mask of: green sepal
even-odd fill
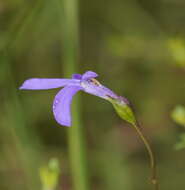
[[[133,111],[129,104],[125,103],[123,100],[118,98],[119,99],[114,99],[110,98],[109,101],[111,102],[117,113],[122,119],[133,125],[136,125],[136,119]]]

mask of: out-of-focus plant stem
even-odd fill
[[[158,182],[156,172],[156,163],[154,154],[150,145],[148,141],[142,132],[140,126],[137,124],[133,124],[132,126],[134,127],[137,132],[139,136],[143,142],[148,152],[150,159],[150,165],[152,174],[151,175],[151,182],[154,186],[154,190],[159,190]]]
[[[4,58],[3,62],[1,62],[1,66],[5,65],[6,69],[7,77],[9,81],[9,88],[8,88],[6,93],[7,93],[8,100],[6,104],[5,105],[5,109],[7,112],[9,119],[6,124],[11,127],[7,129],[10,133],[13,139],[14,145],[16,149],[18,154],[15,157],[23,170],[23,173],[28,185],[26,187],[27,189],[38,188],[39,186],[39,182],[38,178],[35,174],[37,173],[38,164],[40,159],[40,149],[38,150],[41,144],[37,136],[32,129],[27,127],[24,115],[17,93],[16,85],[15,85],[13,76],[12,75],[9,58],[5,55]]]
[[[82,122],[80,117],[81,115],[80,96],[77,96],[77,101],[76,99],[72,109],[73,121],[72,127],[68,129],[69,151],[70,160],[71,166],[71,173],[73,181],[74,188],[72,189],[79,190],[89,190],[88,183],[88,179],[86,167],[86,161],[85,154],[86,154],[84,137],[83,132],[83,127]],[[78,4],[77,0],[58,0],[59,6],[60,7],[59,11],[60,15],[62,11],[61,19],[61,23],[63,38],[63,72],[66,77],[69,77],[73,73],[77,72],[78,56]]]
[[[30,189],[39,188],[39,180],[37,176],[37,170],[41,157],[40,149],[41,143],[38,137],[32,129],[26,126],[26,121],[17,92],[18,92],[18,86],[15,84],[11,66],[12,64],[14,48],[19,42],[20,38],[29,24],[35,19],[36,13],[40,7],[41,3],[41,0],[39,0],[35,5],[26,15],[27,15],[18,28],[16,24],[13,24],[9,31],[7,39],[5,39],[5,43],[0,53],[1,59],[1,67],[4,66],[6,71],[6,76],[9,82],[9,87],[7,90],[8,98],[7,102],[8,102],[5,106],[10,119],[11,120],[7,121],[8,125],[11,126],[10,131],[18,153],[18,158],[16,157],[14,158],[20,160],[20,165],[22,166],[23,172],[25,176],[27,186],[25,188]]]

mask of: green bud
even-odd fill
[[[42,186],[42,189],[45,190],[55,190],[57,186],[60,172],[59,163],[57,159],[53,158],[49,161],[48,165],[44,166],[39,169],[40,178]]]

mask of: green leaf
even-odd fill
[[[175,122],[179,124],[180,125],[184,126],[185,128],[185,107],[180,105],[179,105],[177,106],[176,106],[172,112],[171,116]]]
[[[178,143],[175,144],[175,148],[176,150],[180,150],[185,148],[185,133],[184,133],[180,135],[180,139]]]
[[[113,106],[115,109],[118,115],[124,120],[133,125],[137,124],[136,123],[136,119],[133,111],[131,107],[120,97],[121,98],[115,99],[110,98],[109,100],[113,105]]]
[[[174,38],[176,39],[169,39],[167,42],[167,44],[169,48],[171,54],[175,61],[176,65],[181,67],[184,68],[185,66],[185,43],[183,39],[179,38]]]

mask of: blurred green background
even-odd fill
[[[91,69],[99,74],[99,81],[117,93],[128,98],[134,106],[138,118],[154,149],[157,159],[161,190],[183,190],[185,186],[185,153],[183,149],[178,150],[174,148],[181,134],[185,132],[183,127],[173,121],[171,113],[175,105],[185,105],[185,1],[181,0],[91,0],[68,1],[68,9],[63,6],[67,0],[0,0],[0,83],[1,89],[0,98],[1,102],[0,117],[0,190],[15,190],[44,189],[39,172],[52,158],[57,158],[60,166],[60,174],[57,187],[54,189],[63,190],[74,189],[73,184],[69,150],[68,131],[72,129],[60,126],[55,122],[52,111],[52,101],[58,90],[38,91],[19,91],[18,88],[24,80],[34,77],[47,78],[66,78],[76,70],[81,73]],[[81,92],[81,104],[78,108],[79,115],[75,113],[77,117],[82,117],[80,122],[83,127],[86,146],[86,156],[90,190],[135,190],[152,189],[148,179],[150,173],[148,157],[144,146],[133,129],[116,115],[111,105],[102,99]],[[77,69],[67,69],[67,60],[71,54],[66,50],[71,43],[78,43],[75,51],[78,56],[75,63]],[[74,98],[73,104],[77,104],[78,99]]]

